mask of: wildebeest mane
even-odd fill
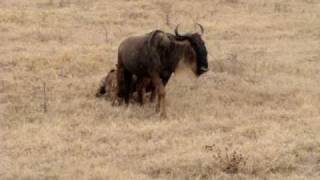
[[[150,48],[156,48],[154,47],[156,38],[154,37],[156,37],[158,33],[164,33],[163,31],[159,30],[155,30],[153,31],[149,33],[148,32],[149,39],[148,37],[146,44],[147,42],[147,46]]]

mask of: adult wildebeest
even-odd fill
[[[156,108],[156,112],[160,112],[160,117],[166,117],[165,100],[165,85],[168,81],[171,75],[176,69],[178,64],[181,59],[187,64],[197,76],[199,76],[208,70],[207,51],[205,44],[201,37],[205,29],[199,24],[198,24],[201,30],[201,34],[197,33],[179,34],[178,29],[178,25],[175,29],[175,35],[158,30],[149,33],[141,36],[135,36],[125,39],[120,45],[118,51],[117,77],[118,89],[117,97],[124,97],[126,104],[128,104],[130,95],[130,85],[132,80],[132,76],[135,75],[140,79],[149,78],[154,86],[158,97]]]

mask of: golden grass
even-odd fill
[[[139,0],[135,1],[79,0],[1,0],[0,5],[0,179],[291,179],[320,179],[320,89],[319,82],[320,64],[320,3],[316,0],[223,0],[179,1]],[[125,38],[131,35],[145,33],[157,28],[172,32],[175,24],[182,23],[186,31],[192,30],[192,22],[201,22],[206,28],[205,39],[209,53],[210,71],[198,79],[174,76],[167,85],[168,120],[161,120],[154,113],[154,104],[148,104],[142,108],[137,105],[126,107],[112,107],[110,102],[93,97],[100,80],[115,64],[118,44]]]

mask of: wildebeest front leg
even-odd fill
[[[141,105],[145,104],[144,103],[144,96],[146,89],[145,91],[145,86],[144,79],[142,78],[140,79],[138,79],[137,85],[138,101],[140,104]]]
[[[122,64],[123,63],[118,63],[117,66],[116,79],[117,77],[116,90],[116,97],[113,99],[112,104],[112,105],[116,105],[116,104],[120,105],[122,103],[122,99],[124,96],[125,87],[124,72],[124,68]]]
[[[124,97],[126,105],[130,104],[129,103],[129,101],[131,93],[131,87],[132,75],[128,70],[124,69],[124,82],[125,80],[124,86],[125,84],[124,93]]]
[[[156,87],[156,91],[158,95],[158,99],[156,107],[156,112],[160,112],[160,116],[161,118],[165,118],[167,117],[165,105],[165,89],[162,81],[160,77],[158,76],[154,76],[153,78],[152,76],[152,81],[155,87]]]
[[[150,85],[151,83],[151,79],[148,77],[143,77],[145,78],[140,78],[137,83],[138,100],[141,105],[143,105],[145,101],[145,96],[144,96],[146,92],[151,90],[152,91],[151,95],[151,99],[152,97],[154,100],[155,93],[155,89],[153,87],[155,86]]]

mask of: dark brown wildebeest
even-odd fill
[[[178,33],[178,25],[175,29],[175,35],[158,30],[149,33],[141,36],[135,36],[125,39],[120,45],[118,51],[117,77],[118,91],[117,96],[125,99],[126,104],[128,104],[130,95],[131,84],[133,75],[137,76],[138,79],[142,79],[146,78],[150,79],[155,89],[158,96],[158,99],[156,107],[156,112],[160,112],[160,116],[164,118],[166,117],[165,101],[165,86],[171,75],[175,71],[180,60],[183,59],[184,63],[188,64],[194,73],[199,76],[208,70],[207,51],[205,44],[201,37],[204,31],[203,27],[199,24],[198,24],[201,29],[201,33],[190,33],[182,35]]]

